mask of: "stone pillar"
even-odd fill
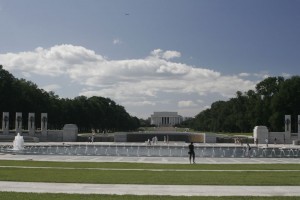
[[[265,144],[270,142],[269,139],[269,132],[267,127],[265,126],[255,126],[253,132],[254,143],[257,142],[257,144]]]
[[[35,132],[35,113],[29,113],[28,116],[28,131],[30,136],[33,136]]]
[[[22,113],[20,112],[16,112],[15,126],[15,130],[17,134],[18,133],[22,134]]]
[[[41,113],[41,132],[43,136],[47,136],[47,127],[48,117],[47,113]]]
[[[285,132],[290,133],[291,133],[291,116],[289,115],[285,115]]]
[[[64,124],[63,131],[63,142],[76,142],[78,133],[78,129],[77,125],[73,124],[66,124],[65,126]]]
[[[8,135],[9,133],[9,112],[3,112],[2,125],[2,130],[4,135]]]
[[[298,115],[297,125],[298,124],[298,133],[300,133],[300,115]],[[298,135],[299,135],[299,134]]]

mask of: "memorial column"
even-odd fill
[[[3,112],[2,125],[2,130],[4,135],[8,135],[9,133],[9,112]]]

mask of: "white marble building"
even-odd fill
[[[178,115],[178,113],[176,112],[153,112],[155,113],[151,115],[151,123],[152,125],[161,126],[172,126],[181,123],[183,119],[182,116]]]

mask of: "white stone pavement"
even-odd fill
[[[21,182],[16,182],[0,181],[0,191],[28,192],[41,193],[56,193],[89,194],[110,194],[123,195],[127,194],[134,195],[159,195],[182,196],[300,196],[300,186],[227,186],[221,186],[201,185],[197,186],[193,185],[146,185],[124,184],[87,184],[65,183],[43,183]]]
[[[145,163],[151,163],[174,164],[185,164],[189,163],[188,157],[130,157],[124,156],[126,157],[116,156],[78,156],[56,155],[30,155],[10,154],[0,153],[0,160],[22,160],[45,161],[58,161],[69,162],[122,162]],[[196,164],[271,164],[280,163],[284,164],[291,163],[300,164],[300,158],[263,158],[265,157],[257,158],[224,158],[202,157],[196,157]]]

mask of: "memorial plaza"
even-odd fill
[[[2,127],[2,139],[9,139],[16,134],[16,131],[20,131],[29,138],[37,138],[40,142],[33,141],[25,142],[27,147],[38,149],[29,154],[10,151],[7,147],[12,146],[12,142],[1,142],[2,150],[5,148],[9,151],[0,151],[0,160],[5,161],[39,161],[62,162],[73,163],[71,162],[104,163],[130,163],[167,164],[176,164],[181,165],[190,163],[185,147],[186,148],[189,143],[181,141],[168,141],[160,140],[158,144],[163,147],[173,146],[176,150],[181,149],[181,156],[174,155],[170,156],[165,155],[159,156],[149,155],[123,156],[125,155],[113,156],[106,154],[106,156],[96,155],[68,155],[70,151],[65,150],[65,154],[57,155],[45,154],[41,150],[47,147],[55,148],[62,147],[62,148],[75,146],[79,149],[87,149],[90,147],[95,150],[98,145],[99,149],[105,145],[106,151],[112,147],[114,151],[123,151],[132,148],[138,148],[147,147],[148,144],[144,142],[137,143],[129,142],[124,139],[124,135],[116,135],[115,139],[125,142],[75,142],[78,131],[76,126],[72,125],[67,125],[61,130],[52,131],[47,129],[47,113],[41,114],[41,130],[35,130],[34,114],[29,113],[28,130],[25,131],[21,129],[21,122],[22,114],[16,113],[15,130],[8,130],[8,114],[4,112]],[[294,185],[257,186],[247,185],[186,185],[122,184],[99,184],[77,183],[59,183],[4,181],[0,181],[0,191],[5,192],[9,191],[20,192],[47,193],[99,194],[132,195],[152,195],[185,196],[289,196],[300,197],[300,186]],[[216,135],[204,134],[201,137],[206,143],[198,143],[197,147],[204,149],[211,149],[213,153],[208,156],[196,154],[196,165],[209,164],[235,164],[239,165],[244,164],[250,165],[261,164],[267,165],[280,164],[299,164],[299,125],[297,134],[290,132],[290,123],[286,123],[285,132],[270,132],[264,127],[259,126],[254,129],[254,136],[261,142],[250,145],[261,152],[260,156],[246,157],[246,144],[224,143],[215,143]],[[152,122],[156,125],[170,126],[183,120],[177,113],[158,113],[151,116]],[[51,169],[51,167],[9,166],[0,166],[0,170],[11,169]],[[183,171],[205,172],[224,171],[218,170],[184,169]],[[164,169],[124,169],[124,174],[127,170],[146,171],[164,171]],[[225,157],[226,148],[234,150],[232,156]],[[241,157],[235,157],[235,148],[242,152]],[[274,156],[273,149],[280,149],[280,156]],[[281,153],[286,149],[286,157],[281,157]],[[241,172],[248,170],[227,170],[225,171]],[[300,167],[299,170],[289,170],[296,173],[300,172]],[[221,152],[217,157],[214,150]],[[286,121],[290,121],[290,116],[286,116]],[[265,150],[269,150],[269,154],[264,154]],[[61,167],[61,169],[68,170],[73,169]],[[114,170],[112,169],[96,169],[99,170]],[[151,147],[155,148],[155,141]],[[170,169],[175,172],[181,170]],[[269,170],[261,170],[261,172],[266,172]],[[277,143],[273,142],[276,137]],[[269,142],[264,141],[266,137]],[[285,170],[278,170],[279,173]],[[45,141],[50,139],[55,141]],[[171,170],[166,168],[166,172]]]
[[[90,184],[68,183],[45,183],[0,181],[0,191],[28,192],[41,193],[61,193],[94,194],[110,194],[123,195],[127,194],[136,195],[158,195],[181,196],[300,196],[300,186],[242,186],[212,185],[159,185],[113,184]],[[73,162],[118,162],[141,163],[175,164],[185,164],[189,163],[188,157],[135,157],[99,156],[79,156],[57,155],[29,155],[7,154],[0,154],[0,160],[38,161]],[[196,165],[207,164],[279,164],[299,164],[299,158],[218,158],[196,157]]]

